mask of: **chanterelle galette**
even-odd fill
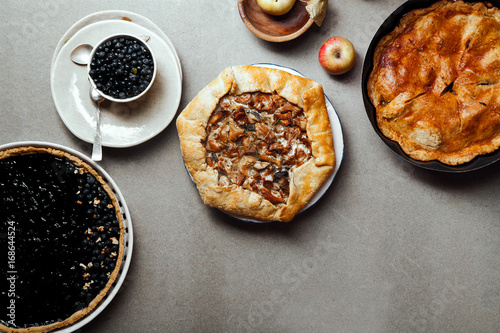
[[[333,170],[335,162],[332,133],[322,86],[314,81],[287,73],[281,70],[252,66],[235,66],[226,69],[212,82],[201,91],[179,116],[177,123],[182,150],[186,166],[196,184],[204,203],[234,215],[250,217],[265,221],[290,221],[307,203]]]

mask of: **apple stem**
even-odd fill
[[[339,51],[337,51],[338,52],[335,52],[334,56],[336,57],[334,58],[340,59],[341,57],[341,55]]]

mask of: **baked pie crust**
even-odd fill
[[[332,133],[322,86],[315,81],[290,74],[281,70],[251,66],[235,66],[226,69],[191,101],[176,120],[185,164],[198,189],[204,203],[233,215],[253,218],[263,221],[290,221],[307,203],[332,172],[335,162]]]
[[[370,75],[367,86],[370,99],[375,108],[378,127],[385,136],[399,143],[404,152],[412,158],[423,161],[436,160],[449,165],[459,165],[470,161],[476,156],[493,152],[500,147],[500,10],[488,3],[468,3],[461,0],[442,0],[427,8],[413,10],[402,18],[397,27],[377,44],[374,54],[374,67]]]
[[[14,260],[0,270],[3,279],[13,274],[17,276],[12,294],[2,292],[2,300],[15,300],[14,317],[4,315],[10,313],[8,308],[0,318],[0,332],[46,332],[67,326],[81,319],[94,309],[106,295],[118,276],[124,251],[124,236],[123,217],[114,193],[99,174],[89,165],[75,156],[58,149],[28,146],[0,151],[0,168],[4,174],[12,172],[13,181],[1,178],[4,195],[0,195],[0,210],[4,216],[0,217],[0,226],[9,237],[9,251],[15,251]],[[54,317],[41,319],[46,310],[56,306],[64,312]],[[53,299],[61,299],[62,296],[69,304],[55,304]],[[78,260],[88,259],[88,261],[76,263],[73,253],[78,254]],[[39,318],[37,322],[21,322],[28,318]],[[29,290],[29,299],[25,301],[19,294],[25,295]],[[33,297],[37,294],[44,295],[48,293],[47,298]],[[25,267],[28,261],[33,263],[34,267]],[[37,258],[28,260],[26,256]],[[62,261],[56,263],[54,257]],[[31,310],[21,309],[29,306]],[[14,206],[12,198],[17,202]],[[37,287],[33,291],[30,286]]]

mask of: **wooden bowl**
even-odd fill
[[[238,10],[242,20],[248,29],[254,34],[262,39],[272,42],[285,42],[296,38],[304,33],[314,22],[305,8],[306,4],[300,0],[296,0],[295,4],[289,12],[280,16],[274,16],[266,13],[261,9],[256,0],[238,0]]]

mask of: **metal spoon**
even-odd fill
[[[92,155],[92,160],[97,161],[102,161],[102,141],[100,131],[100,109],[99,109],[101,102],[105,99],[98,92],[95,88],[91,87],[90,92],[90,97],[93,102],[96,103],[96,133],[94,137]]]
[[[82,44],[78,46],[71,52],[70,57],[70,59],[75,63],[81,65],[87,65],[90,60],[90,55],[92,51],[93,47],[91,45],[87,44]]]

